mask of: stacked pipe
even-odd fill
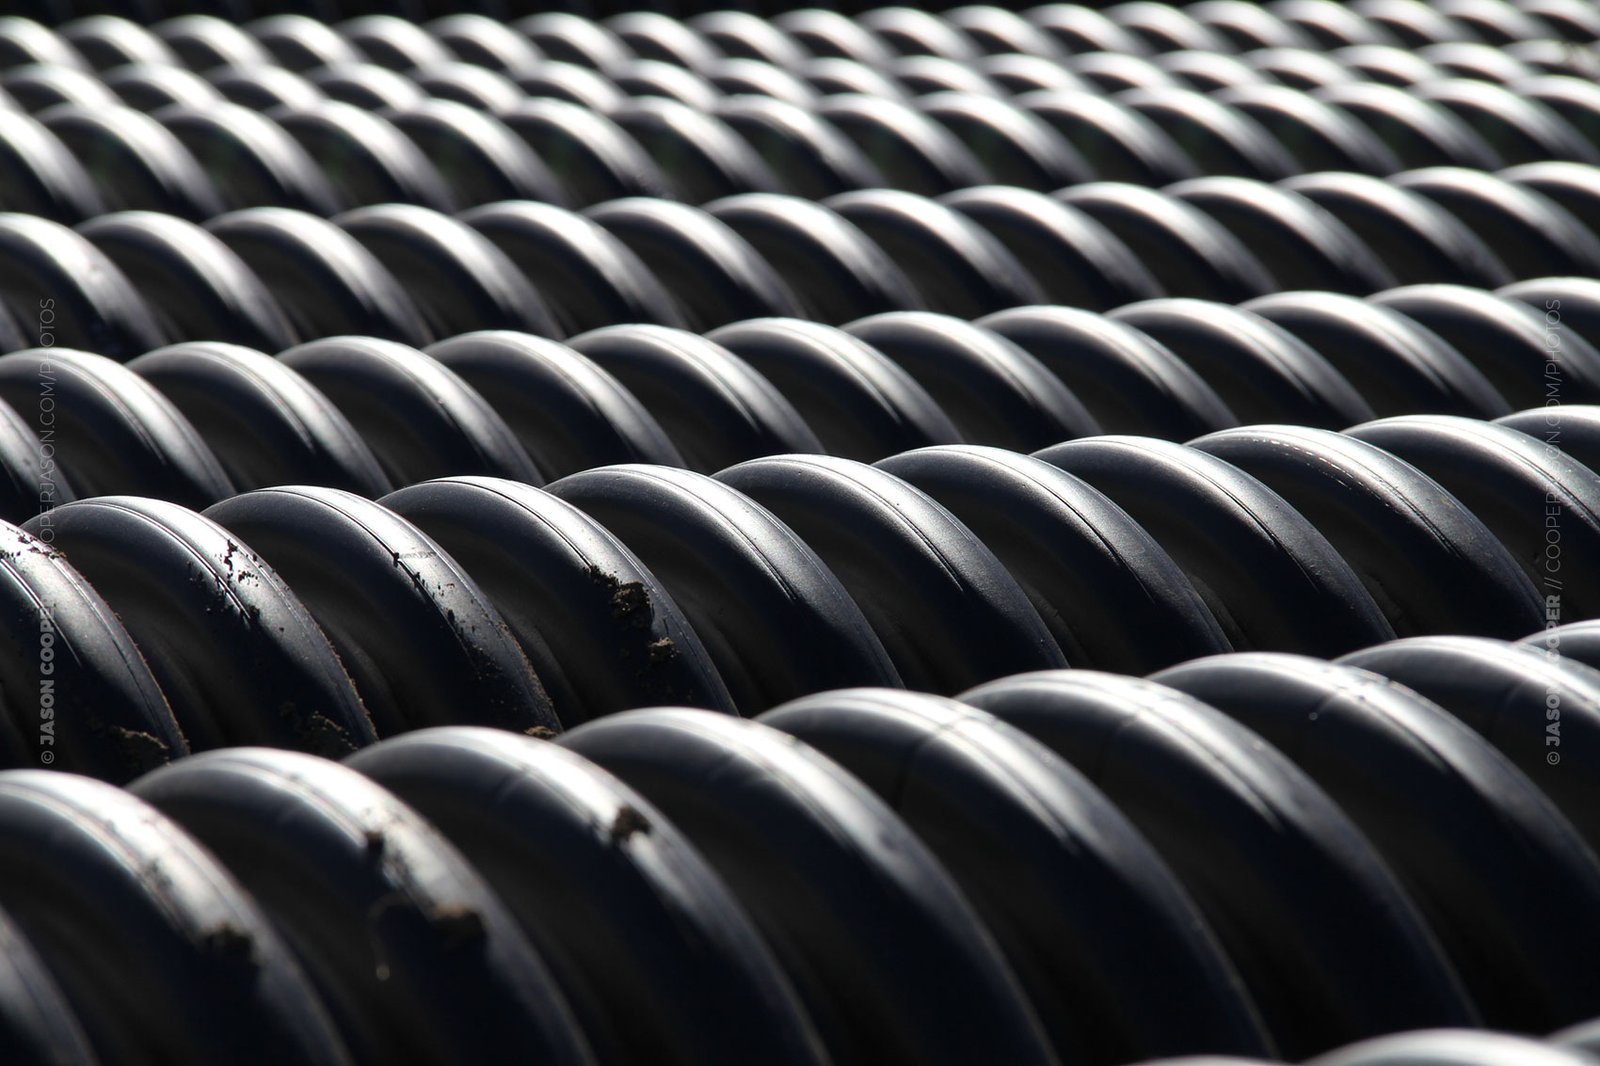
[[[281,15],[241,0],[218,18],[152,2],[118,17],[70,8],[0,23],[0,857],[0,1046],[15,1063],[1051,1063],[1580,1064],[1600,1048],[1600,88],[1600,9],[1579,0],[1385,0],[860,11],[444,14],[424,4]]]

